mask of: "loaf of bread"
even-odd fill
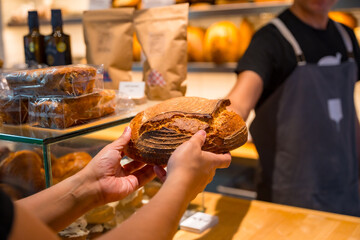
[[[5,77],[11,90],[13,90],[17,95],[21,94],[30,95],[37,95],[41,96],[46,95],[74,95],[76,96],[92,92],[95,85],[97,70],[93,67],[81,65],[71,65],[69,66],[61,66],[30,70],[16,72],[8,74]]]
[[[55,184],[73,175],[79,171],[83,168],[90,162],[92,158],[88,153],[84,152],[76,152],[72,153],[69,153],[59,158],[52,160],[52,169],[53,183]]]
[[[28,98],[19,96],[8,96],[4,97],[0,97],[0,115],[2,123],[18,125],[21,124],[26,123],[28,118]]]
[[[7,158],[3,160],[0,164],[0,181],[6,183],[16,186],[20,186],[29,194],[37,192],[45,188],[45,175],[43,167],[43,163],[41,159],[36,152],[28,150],[23,150],[8,154]]]
[[[203,150],[218,153],[225,153],[242,145],[247,141],[247,128],[245,123],[239,115],[234,112],[226,110],[226,106],[230,105],[230,100],[226,99],[216,100],[211,100],[195,97],[180,97],[165,101],[146,110],[137,114],[130,124],[132,130],[131,139],[125,150],[125,154],[135,160],[157,165],[165,165],[174,150],[199,130],[205,130],[207,135]]]
[[[55,98],[38,98],[35,100],[30,102],[29,107],[29,125],[38,126],[48,128],[57,128],[61,129],[80,124],[90,120],[105,116],[115,112],[116,106],[116,95],[114,90],[102,90],[104,91],[84,95],[77,97]]]

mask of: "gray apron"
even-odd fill
[[[320,66],[306,63],[304,56],[296,40],[280,19],[274,19],[272,22],[293,47],[299,64],[288,78],[256,111],[256,116],[250,128],[254,142],[259,152],[261,171],[258,187],[258,199],[283,204],[339,213],[360,216],[360,205],[358,189],[358,167],[355,134],[356,115],[353,97],[355,83],[357,78],[357,67],[352,54],[352,44],[349,36],[340,24],[336,25],[342,36],[350,57],[349,61],[333,66]]]

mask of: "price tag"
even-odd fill
[[[90,0],[89,3],[89,10],[96,10],[103,9],[107,9],[111,7],[111,1],[107,0]]]
[[[144,97],[145,86],[145,82],[120,82],[119,87],[120,92],[122,92],[126,94],[128,96],[134,99],[139,99]]]
[[[213,216],[205,213],[199,212],[197,212],[191,216],[180,223],[180,229],[188,231],[197,233],[201,233],[207,229],[212,227],[216,225],[219,221],[217,216]]]
[[[156,7],[167,6],[175,4],[177,2],[174,0],[142,0],[142,4],[143,8],[149,8]]]

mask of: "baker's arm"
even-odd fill
[[[261,78],[257,73],[253,71],[248,70],[241,72],[238,76],[238,78],[236,83],[226,98],[229,98],[231,102],[230,109],[236,112],[242,116],[244,120],[246,120],[250,112],[255,106],[260,97],[263,90],[263,82]]]

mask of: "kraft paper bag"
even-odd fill
[[[186,78],[187,72],[187,29],[189,4],[178,4],[164,7],[151,8],[135,11],[134,20],[135,29],[144,54],[146,58],[143,65],[143,80],[146,84],[145,93],[150,100],[163,100],[175,97],[185,96],[186,88],[183,83]]]
[[[132,81],[131,76],[132,60],[133,56],[132,49],[134,29],[133,24],[134,8],[121,8],[119,9],[109,9],[101,10],[85,11],[83,17],[84,36],[86,47],[86,56],[88,64],[104,64],[104,87],[111,89],[119,89],[119,83],[122,81]]]

